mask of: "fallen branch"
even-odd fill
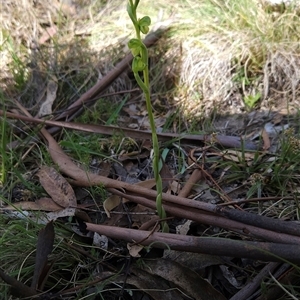
[[[87,102],[100,94],[105,91],[105,89],[109,87],[115,79],[117,79],[130,65],[132,61],[133,57],[131,53],[130,53],[125,56],[121,62],[120,62],[110,71],[97,83],[90,89],[86,92],[76,101],[71,105],[61,114],[54,119],[59,120],[66,119],[70,120],[74,117],[71,116]],[[144,42],[147,47],[149,47],[156,43],[161,37],[164,32],[166,32],[166,28],[165,30],[158,29],[157,31],[151,33],[145,38]]]
[[[277,262],[272,262],[268,264],[252,279],[240,290],[232,297],[231,296],[230,300],[234,300],[247,299],[252,296],[253,296],[254,292],[259,289],[262,283],[264,278],[265,278],[277,268],[280,264]]]
[[[180,218],[192,220],[200,224],[204,224],[223,228],[229,230],[233,231],[247,237],[259,239],[271,242],[275,242],[279,243],[300,245],[300,237],[295,235],[282,233],[278,234],[275,230],[269,230],[256,226],[249,225],[242,222],[231,220],[213,213],[207,212],[189,207],[189,205],[177,205],[173,203],[164,202],[164,207],[166,212],[171,215]],[[114,189],[109,189],[109,191],[131,201],[153,209],[155,209],[155,202],[144,197],[140,197],[129,193],[124,193],[118,190]],[[256,216],[247,212],[242,212],[245,213],[245,217],[249,217]],[[275,221],[283,223],[283,221],[279,220],[275,220]],[[259,219],[259,215],[257,219]]]
[[[153,245],[158,248],[192,252],[232,257],[247,258],[268,261],[279,261],[283,260],[298,264],[300,263],[300,258],[299,253],[300,249],[300,245],[289,245],[277,243],[254,242],[242,241],[220,238],[216,238],[198,237],[165,233],[155,232],[150,235],[148,231],[137,230],[89,223],[85,223],[87,230],[111,237],[111,238],[124,240],[128,242],[137,242],[145,246]]]
[[[256,226],[259,224],[260,228],[264,228],[267,229],[272,230],[279,233],[284,233],[294,235],[300,237],[300,225],[298,222],[290,221],[284,221],[263,216],[243,211],[236,210],[221,206],[221,207],[217,206],[216,211],[218,214],[235,221],[242,222],[245,224]]]
[[[286,222],[279,220],[274,220],[264,217],[264,226],[270,220],[273,226],[277,226],[272,231],[230,220],[220,216],[216,205],[201,202],[169,194],[163,193],[164,206],[168,212],[179,217],[190,219],[193,215],[197,216],[201,216],[202,219],[194,219],[199,223],[204,222],[207,224],[223,227],[243,234],[267,240],[289,244],[300,244],[299,232],[295,232],[297,236],[293,235],[276,233],[277,230],[284,226]],[[107,188],[111,188],[115,189],[115,193],[121,194],[122,196],[127,198],[133,195],[139,195],[132,197],[132,201],[142,201],[150,207],[155,204],[154,201],[156,198],[156,191],[136,185],[132,185],[125,182],[118,181],[102,176],[84,171],[79,167],[73,163],[71,159],[66,155],[58,144],[46,129],[42,128],[41,133],[48,143],[48,150],[53,160],[59,167],[62,172],[72,178],[74,183],[79,186],[86,186],[101,185]],[[256,224],[260,225],[261,216],[256,215],[244,212],[245,216],[249,215],[249,219],[256,220]],[[31,116],[20,104],[17,104],[26,115]],[[222,208],[223,212],[230,208]],[[203,211],[208,212],[204,215]]]
[[[85,132],[96,133],[106,135],[113,135],[117,133],[121,133],[128,137],[135,139],[152,139],[151,132],[143,131],[120,127],[88,124],[84,124],[72,122],[65,122],[46,120],[21,115],[8,112],[4,112],[0,109],[0,115],[6,115],[6,117],[11,118],[22,120],[28,122],[35,123],[81,131]],[[258,147],[255,144],[249,141],[243,141],[240,137],[236,136],[210,135],[198,135],[167,133],[159,133],[157,134],[159,141],[165,142],[169,142],[173,139],[178,140],[183,144],[195,145],[199,146],[199,142],[204,142],[209,143],[213,142],[227,148],[242,148],[246,150],[254,150]]]

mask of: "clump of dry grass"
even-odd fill
[[[117,29],[111,30],[112,22],[110,16],[115,10],[116,6],[109,3],[86,3],[79,1],[71,5],[55,3],[50,6],[47,1],[41,1],[37,4],[31,1],[16,1],[6,2],[3,6],[3,13],[1,37],[1,42],[3,50],[1,65],[3,72],[0,81],[1,86],[8,97],[17,97],[32,113],[36,113],[44,100],[44,96],[48,81],[53,79],[58,85],[58,96],[53,111],[61,110],[74,101],[113,68],[114,64],[124,56],[123,45],[115,39],[121,38],[121,34],[112,34]],[[130,88],[131,82],[124,77],[120,76],[109,89],[108,93],[123,90]],[[98,28],[100,19],[103,19],[102,28]],[[118,11],[120,11],[124,7],[119,7]]]
[[[35,7],[33,3],[29,1],[11,0],[13,1],[6,1],[1,4],[1,50],[1,66],[2,72],[1,81],[1,88],[6,89],[10,88],[14,84],[14,80],[19,74],[25,82],[28,78],[28,72],[26,67],[32,46],[36,40],[37,42],[43,31],[42,23],[49,23],[52,17],[57,14],[54,4],[50,6],[45,2],[39,4],[39,7]]]
[[[185,12],[190,12],[190,23],[186,24],[184,30],[179,29],[178,38],[182,43],[182,66],[179,80],[181,89],[180,102],[184,109],[191,118],[195,116],[207,116],[215,111],[219,112],[240,113],[246,110],[244,100],[248,97],[254,97],[261,94],[259,103],[261,107],[270,108],[274,107],[298,106],[297,97],[299,93],[299,75],[297,71],[297,65],[299,65],[299,19],[292,7],[288,7],[280,14],[267,10],[255,1],[227,1],[210,0],[199,3],[191,3],[187,1],[187,6]],[[286,101],[277,102],[283,93]]]
[[[299,94],[299,75],[296,67],[299,63],[299,49],[300,21],[293,6],[287,6],[284,12],[276,13],[255,1],[230,1],[206,0],[200,2],[180,1],[171,4],[162,2],[154,7],[150,1],[143,1],[140,14],[149,14],[156,24],[171,18],[172,24],[168,36],[152,52],[151,63],[154,93],[166,98],[170,103],[177,103],[186,119],[201,118],[217,111],[236,113],[240,113],[246,110],[245,99],[253,97],[260,98],[258,102],[261,107],[271,108],[298,105],[297,98]],[[126,14],[125,2],[117,1],[94,3],[87,1],[75,1],[72,6],[56,4],[50,6],[42,0],[37,6],[33,2],[13,0],[3,5],[2,36],[3,57],[1,66],[5,75],[1,81],[2,87],[7,86],[14,81],[18,74],[23,77],[27,90],[31,84],[41,86],[41,81],[37,84],[34,80],[32,69],[28,68],[28,63],[38,66],[38,73],[42,76],[45,86],[48,76],[54,76],[62,84],[59,91],[65,91],[61,101],[71,101],[96,81],[102,78],[127,51],[126,43],[133,30]],[[56,25],[57,31],[51,42],[41,46],[38,52],[31,47],[50,27]],[[120,79],[110,88],[110,92],[131,88],[131,82],[126,76]],[[37,91],[33,97],[37,98],[42,91]],[[89,78],[88,82],[83,85],[84,79]],[[284,94],[284,101],[278,102]],[[9,41],[10,47],[5,46]]]

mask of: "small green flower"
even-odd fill
[[[132,69],[134,73],[142,71],[145,69],[146,65],[143,61],[143,59],[139,56],[135,56],[132,63]]]
[[[138,21],[140,30],[143,34],[147,34],[149,31],[149,27],[151,24],[151,20],[149,16],[144,16],[143,18]]]
[[[129,40],[128,45],[128,46],[131,51],[133,56],[135,57],[140,55],[143,45],[141,41],[139,40],[134,38],[134,39]]]

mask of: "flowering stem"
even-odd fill
[[[159,166],[160,154],[158,141],[152,108],[150,94],[149,74],[148,61],[148,51],[141,38],[141,32],[145,34],[149,32],[149,28],[151,20],[147,15],[141,19],[137,19],[136,11],[139,1],[140,0],[129,0],[127,7],[127,10],[135,28],[136,34],[136,38],[129,41],[128,45],[131,50],[134,57],[132,65],[132,69],[136,80],[143,92],[145,96],[147,110],[152,134],[153,156],[153,165],[154,175],[156,183],[157,194],[156,201],[156,207],[158,214],[161,219],[166,219],[166,214],[162,204],[162,181],[161,177],[159,173]],[[164,220],[162,223],[162,232],[168,232],[169,230],[168,224]],[[141,71],[143,74],[143,80],[140,76]]]

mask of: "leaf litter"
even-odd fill
[[[174,142],[167,145],[170,149],[162,165],[165,181],[164,200],[172,232],[170,237],[157,232],[160,223],[155,216],[155,187],[153,183],[151,165],[151,152],[139,149],[139,142],[149,138],[149,134],[138,129],[148,129],[142,106],[139,117],[136,106],[131,104],[130,109],[123,109],[133,121],[125,128],[120,130],[138,142],[133,152],[123,148],[119,155],[111,154],[115,162],[111,169],[99,175],[71,159],[47,131],[40,130],[48,145],[48,150],[59,171],[43,166],[40,173],[40,183],[51,198],[40,198],[32,202],[14,204],[10,209],[16,208],[54,212],[49,219],[58,219],[53,225],[58,226],[59,222],[65,222],[68,215],[83,234],[88,229],[107,238],[98,240],[98,234],[93,234],[93,243],[104,263],[108,256],[108,264],[98,271],[103,275],[114,267],[119,270],[109,274],[109,286],[119,283],[131,294],[136,295],[143,290],[152,299],[224,299],[228,296],[244,298],[247,293],[249,277],[259,278],[253,291],[258,291],[266,272],[278,269],[277,279],[286,271],[297,272],[292,266],[280,271],[279,262],[273,263],[280,257],[298,265],[299,242],[298,223],[294,222],[297,195],[288,200],[292,206],[284,218],[279,218],[277,224],[261,217],[264,207],[259,207],[258,216],[253,216],[256,208],[244,204],[238,200],[250,200],[252,195],[258,196],[255,201],[263,201],[263,196],[274,195],[267,188],[276,165],[268,158],[279,159],[273,151],[267,151],[279,145],[271,139],[278,139],[277,132],[272,136],[273,125],[263,129],[257,125],[258,133],[253,131],[242,139],[234,135],[217,136],[210,134],[194,136],[197,149],[191,142],[193,136],[160,134],[162,145],[174,137]],[[216,90],[226,99],[225,89],[229,62],[225,57],[222,61],[215,59],[216,66],[211,61],[207,63],[220,71],[215,74],[208,73],[202,92],[216,99],[220,95],[211,91],[215,85],[215,75],[222,75]],[[39,280],[45,281],[47,294],[47,276],[39,278],[47,257],[52,251],[51,240],[55,238],[51,232],[47,245],[47,234],[42,233],[38,240],[36,257],[40,257],[42,245],[47,249],[33,273],[34,290]],[[117,128],[106,126],[97,126],[67,122],[55,123],[51,120],[33,120],[27,113],[27,122],[40,122],[51,127],[56,125],[74,129],[113,134]],[[100,186],[112,195],[98,202],[93,198],[82,204],[70,185],[80,187]],[[78,110],[77,104],[92,99],[102,87],[110,84],[104,76],[100,82],[55,119],[60,120],[67,116],[72,118],[72,110]],[[181,81],[196,83],[195,72],[191,72],[189,60],[185,60]],[[29,296],[37,293],[10,278],[9,285],[22,287],[21,296]],[[52,298],[85,289],[78,283],[73,291],[56,290]],[[158,249],[164,248],[164,254],[181,249],[170,260],[162,259]],[[176,151],[180,146],[183,150],[186,169],[182,172],[180,158]],[[270,77],[276,77],[276,71],[279,67],[272,60],[272,70],[265,70]],[[84,285],[96,286],[97,268],[94,269],[91,282],[84,281]],[[284,118],[277,115],[269,117],[279,127]],[[293,182],[287,182],[286,188],[293,193],[297,187]],[[176,261],[186,253],[194,258],[188,265],[188,257],[181,259],[179,265]],[[162,127],[167,119],[157,115],[158,126]],[[91,240],[80,248],[87,255]],[[249,127],[258,118],[246,117]],[[196,266],[196,257],[204,260],[202,267]],[[285,227],[281,219],[289,220],[291,226]],[[80,214],[80,210],[90,217],[91,222]],[[132,178],[142,180],[140,185],[132,182]],[[59,215],[63,208],[73,212]],[[222,129],[233,132],[228,126],[220,125]],[[248,188],[253,188],[254,193],[246,195]],[[248,173],[243,170],[244,165],[252,169]],[[269,216],[276,217],[276,207]],[[250,177],[251,172],[264,175]],[[195,57],[199,54],[192,52],[189,57]],[[287,165],[289,161],[282,161],[281,166]],[[135,131],[125,130],[131,127],[139,130]],[[128,64],[128,58],[123,61],[123,66]],[[46,225],[44,232],[48,230],[51,222]],[[48,108],[46,114],[51,114],[53,110]],[[242,211],[234,216],[233,210]],[[278,61],[284,58],[277,54]],[[242,173],[241,179],[234,176]],[[45,288],[39,284],[40,292]],[[46,37],[39,42],[46,43]],[[1,270],[1,278],[6,278]],[[206,241],[210,236],[216,238]],[[136,292],[133,287],[142,290]],[[193,93],[192,87],[188,92]]]

